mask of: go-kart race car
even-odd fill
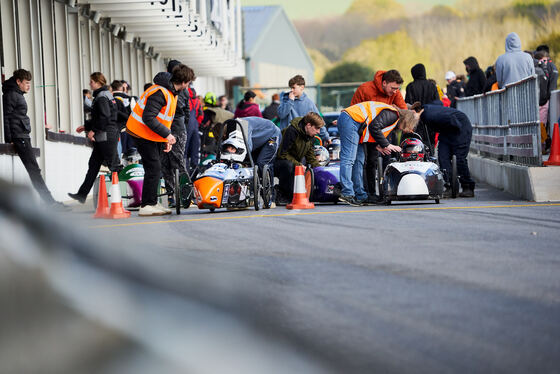
[[[444,181],[443,174],[436,162],[435,158],[429,156],[421,139],[417,133],[412,137],[405,139],[401,142],[401,151],[399,161],[395,160],[387,165],[384,171],[382,165],[382,157],[378,158],[377,176],[378,186],[380,196],[386,204],[391,204],[392,201],[413,200],[434,200],[437,205],[443,196],[444,186]],[[457,181],[456,169],[455,165],[455,175],[450,177],[453,181]]]
[[[305,172],[306,188],[309,200],[315,202],[331,202],[336,204],[341,193],[340,180],[340,166],[339,162],[340,146],[340,140],[336,137],[327,148],[320,146],[315,146],[315,155],[321,165],[314,168],[308,167]]]
[[[254,162],[247,143],[248,123],[242,119],[227,120],[219,129],[218,147],[220,151],[217,158],[212,165],[194,180],[194,193],[195,201],[199,209],[209,209],[212,213],[215,209],[224,208],[230,210],[247,208],[252,206],[256,210],[263,208],[267,209],[271,207],[273,199],[272,173],[266,164],[261,172]]]

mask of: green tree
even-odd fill
[[[354,0],[345,14],[352,15],[356,15],[365,16],[368,21],[372,22],[381,21],[393,18],[401,18],[405,16],[406,12],[404,6],[395,0]]]
[[[373,75],[373,70],[369,67],[356,62],[343,62],[328,70],[325,74],[322,80],[323,83],[331,83],[354,82],[363,82],[372,79]]]

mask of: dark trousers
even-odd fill
[[[162,172],[165,182],[165,186],[167,194],[173,194],[175,190],[175,181],[174,177],[176,168],[178,169],[180,174],[186,174],[187,172],[185,165],[184,153],[187,136],[186,132],[173,134],[176,139],[176,143],[172,145],[171,151],[166,153],[162,151],[162,158],[161,162]]]
[[[113,172],[119,172],[122,168],[117,153],[118,133],[108,132],[107,135],[107,141],[99,142],[93,142],[93,149],[88,164],[88,169],[84,181],[78,191],[78,195],[85,197],[88,195],[96,180],[98,173],[104,161],[112,173]]]
[[[258,165],[259,169],[261,173],[265,165],[268,165],[273,178],[274,162],[278,148],[278,140],[276,137],[270,139],[262,146],[256,149],[252,153],[252,157],[256,165]]]
[[[440,140],[438,146],[438,157],[441,169],[444,171],[444,177],[447,184],[449,184],[449,176],[451,175],[452,167],[451,160],[453,155],[456,155],[457,163],[457,170],[460,183],[463,188],[472,189],[474,190],[475,184],[474,180],[471,178],[467,158],[471,142],[458,145],[452,145]]]
[[[278,189],[279,192],[282,197],[288,200],[291,200],[293,196],[294,176],[295,172],[295,166],[291,161],[287,160],[280,160],[276,159],[274,166],[274,171],[279,180]]]
[[[134,141],[134,137],[125,132],[121,132],[120,134],[120,138],[122,149],[122,154],[126,154],[129,149],[133,147],[135,147]]]
[[[190,172],[196,168],[199,164],[200,142],[201,142],[199,133],[198,124],[190,120],[187,129],[187,138],[186,145],[184,150],[184,154],[186,165]],[[190,115],[194,115],[193,113]]]
[[[13,139],[14,147],[28,173],[33,186],[45,203],[53,203],[55,201],[47,187],[41,175],[41,170],[33,153],[30,139],[26,138]]]
[[[145,174],[144,175],[142,195],[142,207],[149,205],[157,205],[158,189],[161,176],[161,156],[166,143],[149,141],[141,138],[135,138],[135,142],[139,153],[141,156]]]

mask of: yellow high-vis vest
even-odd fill
[[[159,90],[161,90],[166,99],[166,104],[160,111],[156,118],[157,121],[170,129],[175,114],[177,103],[177,96],[173,95],[169,90],[164,87],[157,85],[151,85],[140,97],[128,119],[126,126],[128,131],[141,138],[156,142],[167,142],[167,140],[156,133],[145,124],[142,119],[143,112],[148,98]]]
[[[386,138],[392,130],[396,127],[398,120],[398,110],[394,108],[394,107],[384,103],[372,101],[368,101],[353,105],[343,110],[345,112],[357,123],[366,124],[360,130],[360,143],[369,142],[375,143],[374,139],[369,132],[369,125],[381,111],[387,109],[397,113],[397,120],[393,123],[383,128],[382,133]]]

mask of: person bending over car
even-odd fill
[[[246,117],[241,119],[248,121],[248,138],[247,142],[254,161],[259,167],[260,172],[262,172],[264,166],[267,165],[272,169],[281,138],[281,130],[270,120],[259,117]]]
[[[293,187],[295,170],[295,166],[303,165],[304,160],[314,168],[320,165],[315,156],[313,144],[314,137],[319,133],[321,128],[325,125],[324,121],[318,113],[310,112],[303,117],[297,117],[292,120],[290,124],[282,133],[282,139],[274,166],[275,172],[279,180],[278,190],[276,196],[276,203],[279,205],[284,205],[291,202],[293,194]]]
[[[387,138],[392,131],[397,127],[406,133],[412,132],[418,123],[420,114],[412,110],[398,108],[384,103],[373,101],[368,101],[353,105],[343,110],[338,120],[338,125],[341,145],[340,156],[340,181],[342,188],[340,200],[350,205],[357,206],[363,205],[366,201],[368,196],[364,188],[363,177],[364,161],[365,157],[364,148],[367,143],[376,143],[375,149],[381,154],[387,155],[393,152],[400,152],[401,148],[390,143]]]
[[[438,158],[440,166],[444,173],[444,177],[446,186],[445,196],[449,197],[450,193],[450,175],[452,168],[451,159],[454,154],[457,160],[457,169],[462,190],[459,197],[474,197],[475,181],[471,178],[467,160],[472,134],[472,126],[470,121],[464,113],[454,108],[444,107],[441,101],[437,100],[429,104],[424,105],[424,110],[420,118],[433,130],[440,133],[438,147]]]

